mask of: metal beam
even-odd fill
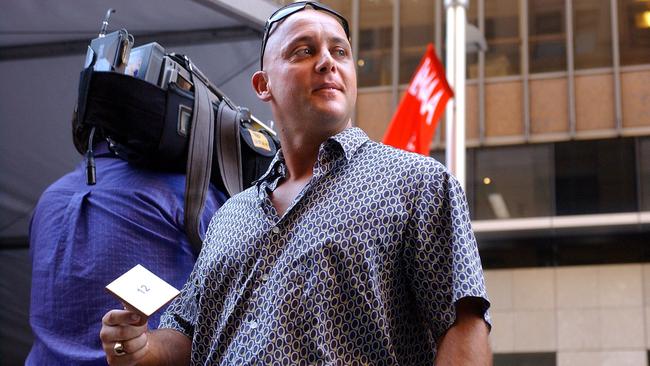
[[[359,49],[358,51],[359,43],[359,38],[360,6],[359,0],[351,0],[351,20],[352,30],[351,28],[352,36],[352,44],[351,44],[353,55],[353,59],[355,63],[355,67],[358,75],[359,71],[358,63],[358,59]],[[353,125],[357,127],[358,116],[359,110],[358,105],[355,108],[353,121]]]
[[[228,0],[191,0],[197,3],[223,14],[228,15],[241,21],[245,24],[251,27],[259,30],[263,30],[266,20],[272,13],[281,6],[270,1],[258,0],[240,0],[236,1]]]
[[[613,68],[614,89],[615,105],[615,126],[616,130],[619,135],[622,133],[623,125],[622,97],[621,74],[619,39],[618,18],[618,9],[616,0],[611,0],[610,5],[611,26],[612,38]]]
[[[522,41],[521,46],[521,65],[522,85],[523,95],[522,99],[523,103],[522,107],[523,111],[524,133],[524,138],[525,142],[529,142],[531,133],[530,97],[529,80],[530,76],[529,63],[529,40],[528,7],[528,0],[520,0],[520,33]]]
[[[446,112],[446,166],[457,179],[461,187],[465,188],[466,166],[466,155],[465,142],[466,138],[465,117],[466,52],[466,26],[467,22],[466,13],[469,6],[469,0],[445,0],[446,17],[447,21],[446,26],[446,70],[447,78],[454,92],[454,97],[447,103]]]
[[[472,221],[472,226],[475,233],[486,233],[495,232],[500,233],[520,231],[552,230],[581,228],[579,229],[631,226],[637,229],[642,225],[646,225],[650,224],[650,211],[642,211],[638,212],[631,212],[600,214],[570,215],[564,216],[552,216],[508,219],[484,220],[476,220]]]
[[[565,0],[565,9],[566,17],[565,21],[566,27],[566,51],[567,73],[567,84],[568,106],[567,110],[568,114],[569,128],[569,133],[571,138],[575,138],[577,131],[576,101],[575,90],[575,69],[574,46],[574,35],[573,12],[573,7],[572,0]]]
[[[392,106],[393,112],[396,111],[399,101],[399,92],[398,88],[399,84],[399,75],[400,31],[400,0],[395,0],[393,3],[393,23],[392,36],[393,40],[392,53],[392,82],[391,86],[392,98]]]
[[[134,37],[137,42],[136,46],[156,41],[165,47],[180,46],[211,43],[221,43],[248,40],[252,40],[261,38],[261,32],[255,29],[246,26],[217,28],[198,30],[164,32],[144,34],[134,34]],[[22,59],[39,58],[68,55],[83,54],[86,52],[90,39],[84,39],[82,40],[76,40],[4,47],[0,47],[0,61]]]
[[[443,38],[442,36],[443,30],[442,32],[443,7],[442,0],[435,0],[434,19],[434,36],[436,53],[439,58],[444,57],[442,52],[443,48],[442,43]],[[442,139],[441,135],[442,129],[442,123],[438,123],[435,134],[435,146],[440,148]],[[446,111],[441,118],[446,121]]]
[[[485,110],[485,51],[479,52],[478,67],[478,109],[479,131],[479,144],[483,145],[485,142],[486,133]],[[480,33],[483,35],[485,34],[485,7],[484,0],[478,0],[478,25]]]

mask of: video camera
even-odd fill
[[[84,68],[88,68],[92,63],[94,71],[120,73],[149,82],[165,90],[173,83],[180,88],[191,92],[193,85],[190,69],[196,72],[198,76],[208,83],[213,92],[223,99],[233,108],[242,108],[234,105],[223,92],[210,83],[203,73],[185,56],[172,53],[166,53],[165,49],[155,41],[132,49],[134,38],[125,28],[106,35],[110,16],[116,11],[110,8],[106,14],[98,37],[91,41],[87,51]],[[277,136],[274,130],[251,114],[251,123],[259,130],[263,130],[272,135]]]
[[[91,41],[87,53],[84,68],[89,67],[92,63],[94,71],[114,72],[126,74],[166,89],[170,83],[175,83],[185,90],[190,91],[192,87],[191,76],[185,65],[181,65],[186,61],[173,54],[167,54],[162,46],[156,42],[149,43],[132,49],[134,38],[124,28],[106,35],[105,31],[109,16],[114,10],[110,8],[103,23],[99,36]]]
[[[107,34],[108,20],[114,9],[108,9],[98,37],[90,41],[80,78],[76,117],[81,125],[91,129],[86,155],[88,168],[88,184],[94,184],[96,179],[92,147],[95,129],[108,141],[110,150],[118,157],[144,168],[186,173],[185,210],[185,224],[192,243],[200,249],[201,239],[198,233],[198,225],[209,181],[231,197],[249,186],[265,172],[279,147],[275,132],[252,115],[248,109],[236,105],[205,76],[187,56],[167,52],[160,44],[154,42],[133,48],[134,38],[124,29]]]

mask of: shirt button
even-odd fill
[[[270,277],[269,276],[268,274],[264,273],[261,277],[262,280],[264,281],[268,281]]]
[[[253,330],[257,328],[258,324],[256,321],[251,321],[249,324],[250,328],[253,329]]]
[[[272,232],[276,234],[278,234],[280,231],[280,229],[276,226],[275,225],[272,229]]]

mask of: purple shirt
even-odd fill
[[[93,186],[86,185],[85,163],[81,162],[74,171],[59,179],[44,192],[36,206],[30,229],[30,247],[33,264],[30,322],[35,338],[25,365],[107,365],[99,337],[102,316],[110,309],[120,308],[121,304],[103,289],[107,284],[137,264],[142,265],[175,287],[180,289],[191,271],[196,257],[184,232],[183,217],[185,175],[150,171],[136,168],[112,156],[103,145],[96,151],[97,184]],[[202,219],[201,229],[203,233],[213,214],[227,198],[211,185]],[[149,318],[149,327],[157,327],[162,310]]]

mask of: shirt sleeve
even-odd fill
[[[163,314],[160,320],[159,329],[168,328],[176,330],[187,336],[188,338],[192,339],[194,334],[194,327],[196,323],[196,319],[198,314],[197,307],[198,302],[196,298],[198,286],[194,286],[196,275],[196,266],[186,283],[183,287],[179,296],[172,301]]]
[[[181,290],[179,296],[173,300],[162,315],[158,328],[168,328],[176,330],[184,334],[192,340],[195,328],[199,312],[199,302],[202,291],[203,281],[203,271],[207,266],[203,263],[207,260],[203,254],[207,251],[202,250],[192,270],[188,279]],[[225,195],[213,189],[211,190],[217,193],[212,195],[207,199],[202,219],[202,228],[211,226],[214,218],[213,213],[222,205],[225,200]],[[208,242],[210,230],[206,230],[204,242]],[[203,223],[210,223],[204,226]]]
[[[419,312],[424,318],[436,339],[442,335],[453,323],[456,317],[454,304],[460,299],[467,297],[476,297],[482,300],[485,320],[490,324],[488,311],[489,303],[485,288],[482,268],[475,238],[472,229],[465,195],[459,183],[442,165],[436,162],[433,166],[420,166],[415,174],[423,178],[418,180],[417,194],[406,240],[404,253],[407,264],[407,274]]]

